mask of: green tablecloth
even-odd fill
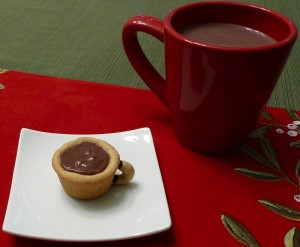
[[[162,18],[173,8],[194,1],[174,0],[68,0],[21,0],[0,0],[0,68],[61,77],[114,84],[141,88],[145,88],[144,84],[135,72],[129,63],[123,49],[121,37],[122,28],[126,20],[132,16],[143,14],[152,15]],[[300,42],[298,38],[287,65],[269,102],[271,106],[300,109]],[[300,0],[243,0],[248,3],[258,4],[276,10],[291,18],[300,30]],[[141,35],[143,46],[150,59],[163,74],[164,69],[163,48],[161,43],[154,39],[145,35]]]

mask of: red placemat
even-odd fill
[[[299,117],[298,112],[275,108],[267,108],[243,151],[238,150],[231,154],[216,156],[207,156],[188,150],[176,141],[171,131],[168,111],[150,91],[102,84],[49,77],[9,71],[0,74],[0,110],[0,175],[1,187],[0,222],[3,222],[8,199],[19,137],[21,128],[28,128],[47,132],[88,134],[117,132],[144,127],[151,129],[165,187],[173,225],[171,229],[160,234],[129,240],[88,244],[92,246],[244,246],[231,235],[228,229],[237,229],[236,234],[240,235],[243,229],[247,229],[261,246],[283,246],[285,235],[294,227],[300,228],[298,212],[300,205],[293,197],[299,193],[296,165],[300,159],[299,144]],[[1,231],[0,236],[1,246],[85,246],[87,243],[69,243],[35,240],[19,237],[15,237]],[[248,177],[243,174],[262,178],[268,182]],[[250,235],[246,234],[246,241],[250,241]],[[283,206],[292,206],[292,210]]]

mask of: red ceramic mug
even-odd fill
[[[164,20],[149,16],[137,16],[128,20],[123,29],[123,45],[129,60],[136,71],[153,92],[170,110],[173,131],[178,140],[187,147],[205,153],[217,153],[229,151],[239,146],[245,139],[254,126],[261,111],[268,100],[286,62],[297,36],[297,29],[291,20],[277,12],[258,6],[243,3],[227,2],[199,2],[180,7],[170,12]],[[183,30],[190,30],[193,34],[193,27],[214,25],[216,24],[227,24],[253,32],[271,39],[273,43],[260,43],[250,46],[243,44],[214,44],[219,38],[214,41],[200,41],[186,35]],[[143,32],[153,36],[164,43],[165,51],[166,80],[160,75],[146,57],[137,38],[137,32]],[[228,30],[226,37],[235,37],[235,33],[231,34],[232,30]]]

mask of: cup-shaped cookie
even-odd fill
[[[67,194],[75,198],[85,200],[94,199],[106,193],[110,188],[113,183],[120,184],[126,184],[130,182],[134,175],[134,169],[130,163],[124,161],[120,161],[120,156],[117,150],[109,143],[99,139],[88,137],[81,137],[66,143],[64,145],[57,149],[52,158],[52,165],[59,178],[59,179],[64,190]],[[118,168],[121,172],[121,175],[115,175]]]

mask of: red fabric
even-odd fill
[[[230,246],[244,246],[229,234],[219,218],[223,214],[230,215],[242,223],[255,237],[262,246],[283,246],[283,239],[286,233],[294,226],[300,227],[299,222],[293,221],[273,213],[258,203],[258,199],[266,199],[300,209],[300,204],[293,199],[293,195],[299,192],[297,188],[286,182],[268,182],[252,179],[235,172],[233,168],[240,167],[262,170],[267,169],[240,151],[225,155],[213,156],[205,156],[187,149],[177,142],[172,134],[168,111],[150,91],[88,82],[70,80],[9,71],[0,75],[0,84],[5,84],[5,89],[0,90],[0,178],[1,187],[0,222],[3,222],[9,194],[19,136],[21,128],[28,128],[47,132],[68,133],[106,133],[123,131],[143,127],[150,127],[152,133],[163,178],[173,224],[171,229],[163,233],[136,239],[122,241],[98,243],[89,243],[89,246]],[[278,153],[283,169],[289,173],[295,179],[294,171],[299,155],[299,148],[290,148],[289,143],[297,140],[297,137],[291,137],[285,134],[277,134],[274,128],[267,134]],[[47,241],[35,240],[12,236],[1,231],[0,236],[1,246],[7,247],[20,246],[86,246],[86,243],[62,243]],[[287,124],[293,122],[283,109],[267,108],[280,123]],[[248,141],[254,145],[258,146],[256,139]],[[272,122],[267,119],[262,120]]]

